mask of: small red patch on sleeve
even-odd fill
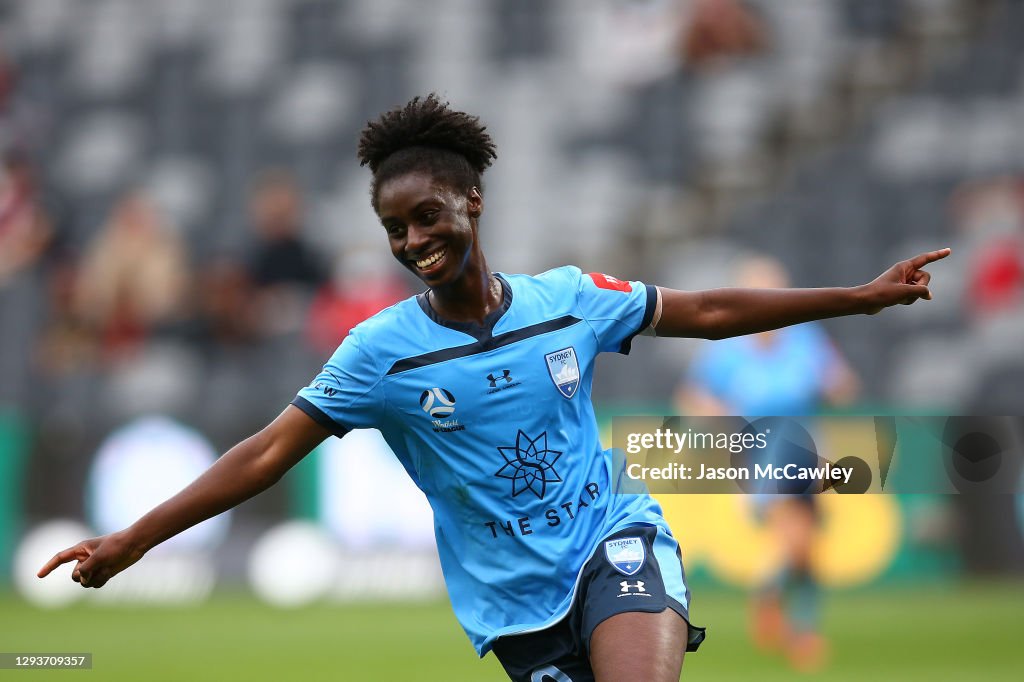
[[[632,286],[630,282],[621,280],[601,273],[588,273],[588,275],[593,281],[596,286],[602,289],[619,291],[628,293],[632,291]]]

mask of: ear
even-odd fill
[[[467,211],[470,217],[475,218],[479,218],[482,214],[484,206],[482,194],[478,188],[474,186],[470,191],[467,198]]]

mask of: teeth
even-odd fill
[[[416,262],[417,267],[421,269],[426,268],[440,260],[445,254],[447,250],[443,249],[421,260],[417,261]]]

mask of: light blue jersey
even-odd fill
[[[632,525],[657,525],[668,531],[659,506],[648,495],[612,495],[613,469],[611,451],[602,451],[591,398],[592,371],[599,351],[628,353],[633,336],[651,324],[657,302],[656,288],[564,267],[537,276],[501,275],[505,302],[482,326],[444,321],[433,312],[424,294],[405,300],[355,327],[311,385],[301,390],[293,404],[339,436],[355,428],[378,428],[433,507],[436,536],[442,567],[455,614],[481,657],[498,636],[545,628],[568,613],[580,570],[605,536]]]
[[[811,322],[775,330],[767,343],[753,335],[729,338],[702,345],[691,366],[688,379],[692,384],[726,404],[733,414],[749,417],[766,415],[781,416],[800,416],[817,414],[823,396],[843,366],[841,358],[819,323]]]

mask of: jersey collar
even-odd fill
[[[512,289],[502,274],[495,272],[494,275],[501,284],[503,292],[502,304],[496,309],[487,315],[482,325],[472,322],[460,322],[448,320],[440,317],[430,305],[425,291],[416,296],[416,300],[420,308],[431,320],[440,325],[472,336],[479,341],[491,337],[495,326],[511,305],[513,297]]]

